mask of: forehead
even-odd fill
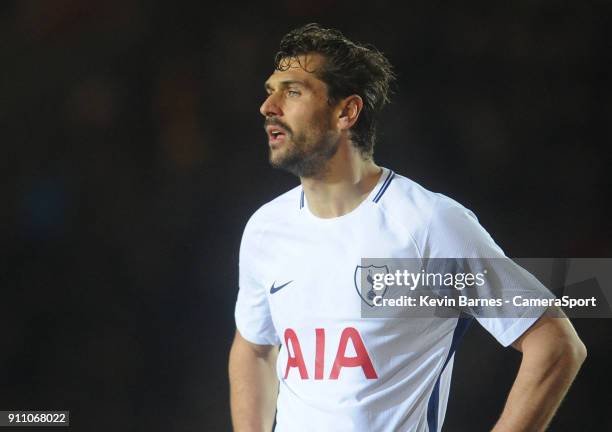
[[[280,69],[276,69],[268,79],[265,84],[266,87],[272,87],[279,83],[287,81],[302,81],[305,85],[313,87],[324,86],[324,83],[318,78],[316,74],[320,69],[325,59],[319,54],[313,53],[311,54],[301,55],[294,57],[286,57],[281,60],[279,66]]]

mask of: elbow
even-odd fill
[[[573,364],[575,364],[578,369],[585,361],[587,357],[587,349],[584,343],[577,337],[575,341],[572,344],[570,357],[571,357]]]
[[[541,370],[546,370],[548,374],[552,374],[556,376],[565,376],[572,381],[587,358],[587,349],[568,319],[545,318],[538,321],[538,325],[531,330],[521,341],[520,347],[523,352],[523,357],[526,367],[534,367]]]
[[[560,346],[556,363],[564,369],[569,372],[577,373],[587,358],[587,349],[584,343],[577,336],[566,339]]]

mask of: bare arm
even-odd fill
[[[493,432],[539,432],[545,430],[578,372],[586,357],[586,349],[567,318],[553,318],[548,314],[544,314],[529,330],[513,343],[514,347],[523,353],[521,364],[500,419],[494,427]]]
[[[230,394],[230,401],[233,427],[235,432],[264,432],[272,429],[275,414],[278,389],[278,381],[275,371],[275,364],[278,351],[278,347],[271,345],[258,345],[245,340],[237,330],[230,353],[229,364]]]

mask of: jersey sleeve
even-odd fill
[[[259,249],[263,232],[251,218],[244,231],[241,243],[239,257],[239,287],[235,310],[235,318],[237,329],[244,338],[253,343],[263,345],[278,345],[280,342],[272,320],[262,272],[263,265],[260,261],[262,255]]]
[[[470,210],[445,197],[438,200],[433,211],[423,250],[424,257],[443,258],[453,266],[456,272],[457,267],[472,274],[484,272],[486,284],[466,288],[459,292],[454,288],[450,288],[455,296],[461,295],[471,299],[499,299],[499,305],[484,308],[474,307],[461,310],[472,316],[504,346],[508,346],[526,331],[546,310],[546,306],[516,306],[511,299],[517,295],[528,298],[554,298],[553,294],[536,278],[505,255],[503,251],[494,241],[489,234],[479,223],[475,215]]]

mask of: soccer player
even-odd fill
[[[235,431],[270,431],[276,421],[276,431],[440,431],[443,423],[455,350],[467,319],[442,317],[393,319],[361,317],[362,303],[369,299],[357,293],[354,275],[363,257],[413,258],[452,257],[505,257],[471,212],[450,198],[428,191],[411,180],[375,164],[373,154],[377,114],[388,101],[393,72],[387,59],[374,48],[353,43],[336,30],[310,24],[291,31],[282,39],[273,72],[264,85],[268,96],[260,108],[268,138],[270,164],[299,176],[301,184],[261,207],[250,219],[244,231],[239,258],[239,289],[235,314],[237,329],[229,360],[232,420]],[[540,431],[546,428],[584,360],[587,351],[567,318],[553,318],[543,309],[518,318],[475,318],[504,346],[510,345],[523,353],[520,368],[494,431]],[[524,284],[534,284],[533,280],[525,277]]]

